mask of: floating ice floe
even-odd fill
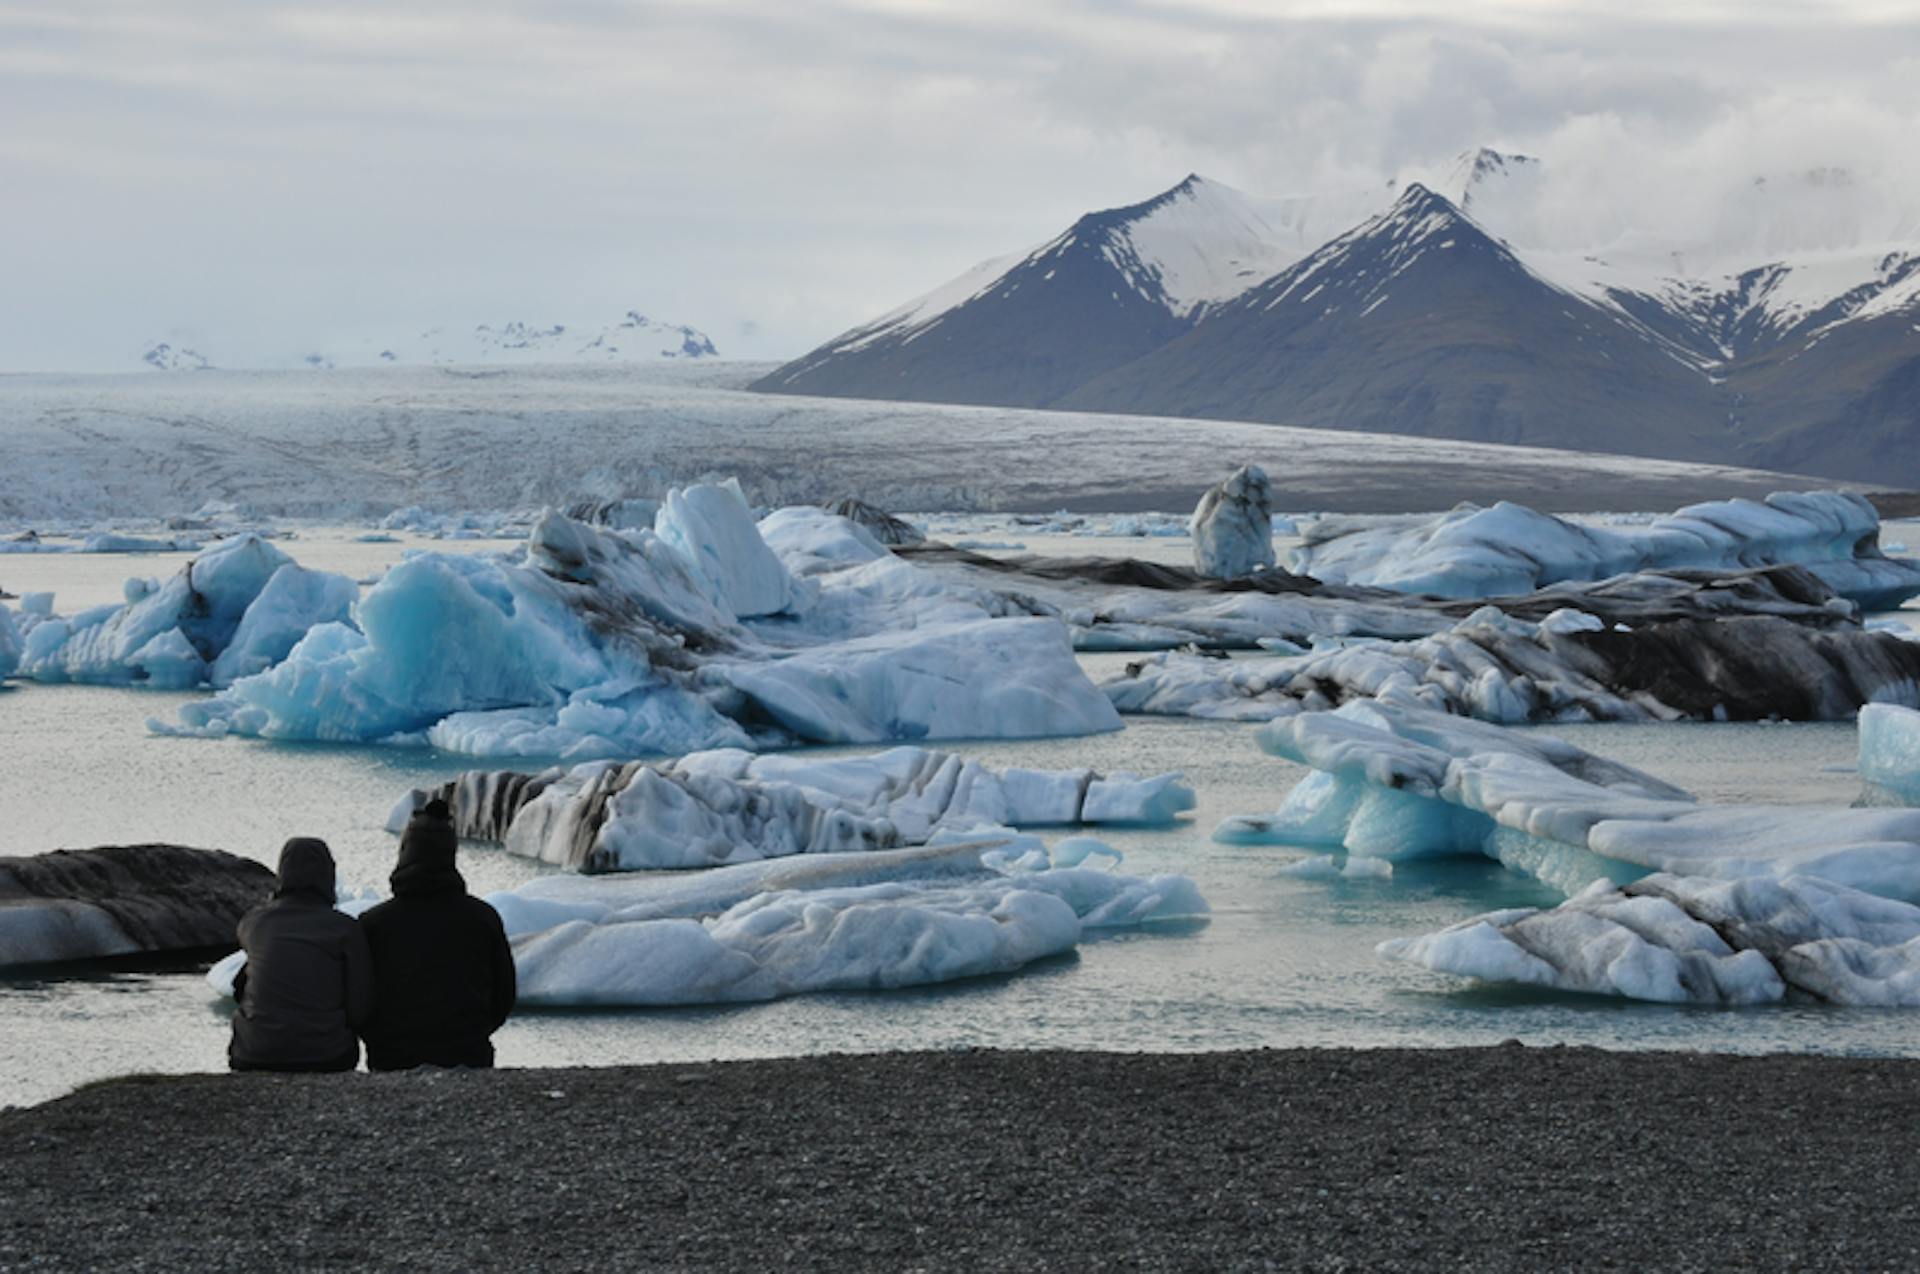
[[[596,762],[534,773],[474,770],[436,789],[415,790],[397,804],[387,825],[397,833],[414,811],[435,795],[448,801],[461,836],[497,841],[513,853],[586,872],[705,867],[799,854],[895,848],[984,824],[1032,827],[1083,824],[1167,824],[1194,805],[1194,791],[1175,773],[1143,779],[1124,772],[1105,777],[1089,769],[1051,771],[989,767],[950,753],[901,746],[871,756],[827,759],[789,754],[758,755],[735,749],[698,752],[667,762]]]
[[[0,966],[95,959],[131,954],[186,950],[232,944],[237,921],[249,909],[266,900],[274,885],[273,871],[256,862],[222,852],[167,845],[141,845],[0,858]]]
[[[1870,704],[1861,709],[1858,720],[1859,750],[1859,774],[1863,781],[1907,804],[1920,804],[1920,711],[1892,704]]]
[[[767,519],[782,550],[817,565],[849,555],[861,564],[832,572],[831,587],[790,571],[756,528],[736,486],[673,492],[660,510],[654,531],[606,532],[549,512],[536,525],[518,562],[445,554],[417,554],[393,568],[360,599],[349,622],[318,624],[274,668],[237,682],[214,700],[182,708],[178,727],[155,723],[160,732],[323,740],[417,742],[478,756],[554,756],[573,761],[800,742],[852,742],[1084,734],[1120,728],[1119,715],[1075,663],[1064,626],[1005,597],[936,580],[894,558],[851,523],[816,509]]]
[[[1196,570],[1203,576],[1226,579],[1244,576],[1275,564],[1270,487],[1266,474],[1258,465],[1246,465],[1203,494],[1191,518],[1190,528]]]
[[[1410,707],[1357,701],[1333,712],[1306,714],[1271,723],[1258,734],[1265,751],[1313,767],[1274,815],[1230,817],[1213,833],[1220,842],[1337,850],[1395,861],[1424,856],[1484,855],[1572,896],[1598,879],[1623,884],[1656,871],[1719,880],[1779,880],[1801,874],[1902,901],[1920,900],[1920,810],[1704,804],[1661,780],[1540,733],[1518,731]]]
[[[1310,652],[1279,657],[1224,660],[1170,652],[1144,658],[1101,685],[1122,713],[1266,721],[1364,698],[1423,707],[1499,723],[1611,720],[1842,720],[1872,701],[1920,704],[1920,646],[1887,633],[1848,627],[1821,629],[1768,616],[1669,622],[1640,627],[1612,626],[1585,612],[1559,609],[1534,625],[1487,606],[1445,631],[1411,641],[1359,640],[1322,641]]]
[[[1859,495],[1831,491],[1772,494],[1763,502],[1742,499],[1694,505],[1643,526],[1601,527],[1580,525],[1504,501],[1487,509],[1465,504],[1433,520],[1322,518],[1304,528],[1304,542],[1289,558],[1290,569],[1332,583],[1366,584],[1402,592],[1456,598],[1492,598],[1526,593],[1558,583],[1597,580],[1621,574],[1680,569],[1725,570],[1788,563],[1802,564],[1836,593],[1869,609],[1889,609],[1920,593],[1920,565],[1886,558],[1878,546],[1879,518],[1871,503]]]
[[[22,644],[15,675],[39,681],[131,684],[183,690],[210,681],[217,685],[277,662],[313,625],[345,619],[358,587],[344,576],[308,570],[259,537],[247,533],[220,542],[200,553],[168,581],[129,579],[123,603],[103,605],[68,617],[52,614],[50,594],[25,599],[16,622]]]
[[[1055,867],[1035,838],[973,838],[926,848],[827,855],[724,867],[690,876],[554,876],[488,899],[501,913],[513,942],[522,1003],[540,1005],[665,1005],[755,1001],[808,992],[891,989],[1003,973],[1075,948],[1088,931],[1200,915],[1208,908],[1191,881],[1181,876],[1138,877],[1084,867]]]
[[[1116,860],[1119,855],[1098,845],[1062,842],[1051,856],[1036,837],[977,835],[915,849],[810,855],[673,875],[551,876],[485,898],[501,915],[513,946],[521,1006],[665,1006],[759,1001],[808,992],[894,989],[1011,972],[1037,960],[1071,951],[1092,931],[1205,915],[1209,907],[1189,878],[1172,874],[1145,878],[1072,864],[1097,854]],[[209,970],[209,985],[228,995],[241,959],[232,957]]]
[[[1377,950],[1386,957],[1476,979],[1659,1002],[1746,1005],[1796,999],[1857,1006],[1920,1006],[1920,907],[1846,887],[1815,876],[1724,880],[1656,873],[1621,886],[1599,880],[1554,909],[1512,909],[1474,917],[1429,935],[1385,941]]]

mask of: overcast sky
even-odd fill
[[[83,0],[0,6],[0,369],[129,369],[150,340],[198,343],[220,363],[283,362],[356,336],[454,321],[608,321],[627,308],[702,328],[730,355],[788,357],[989,257],[1048,238],[1085,210],[1144,199],[1193,170],[1268,195],[1376,181],[1483,142],[1525,149],[1586,177],[1593,199],[1644,221],[1718,183],[1834,162],[1906,190],[1920,133],[1920,3],[1873,0],[1662,0],[1661,4],[1357,0],[690,0],[686,3],[283,0]]]

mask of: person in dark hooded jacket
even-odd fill
[[[268,902],[244,915],[236,932],[248,959],[236,983],[237,1008],[233,1018],[228,1060],[234,1070],[301,1071],[351,1071],[360,1060],[356,1031],[367,1020],[373,1003],[372,965],[367,941],[357,921],[335,909],[335,865],[328,846],[321,840],[301,837],[288,840],[280,853],[277,888]]]
[[[370,1070],[395,1070],[424,1065],[490,1067],[495,1059],[490,1037],[508,1018],[516,999],[516,978],[511,950],[500,917],[491,906],[470,896],[455,866],[457,839],[446,802],[435,798],[412,816],[402,834],[398,863],[390,879],[395,897],[364,912],[360,920],[372,951],[377,1007],[363,1029]]]

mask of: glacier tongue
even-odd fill
[[[388,826],[397,832],[414,810],[436,795],[448,801],[461,836],[501,841],[510,852],[589,872],[702,867],[798,854],[885,848],[923,843],[943,832],[962,832],[983,824],[1027,827],[1084,823],[1167,824],[1194,804],[1194,791],[1175,773],[1143,779],[1124,772],[1105,777],[1089,769],[1049,771],[988,767],[951,753],[902,746],[869,756],[827,759],[727,749],[699,752],[661,763],[594,763],[530,774],[507,771],[472,771],[434,790],[414,790],[396,806]]]

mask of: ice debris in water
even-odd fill
[[[664,762],[593,762],[534,773],[474,770],[436,789],[415,789],[396,805],[387,826],[397,833],[414,810],[436,795],[448,800],[461,836],[500,841],[509,852],[588,872],[703,867],[797,854],[879,849],[924,843],[940,833],[987,824],[1026,827],[1090,824],[1165,825],[1194,805],[1194,791],[1176,773],[1144,778],[1125,773],[990,767],[951,753],[902,746],[869,756],[836,758],[788,754],[758,755],[735,749],[699,752]],[[1055,854],[1082,854],[1080,842],[1068,841]]]
[[[1304,543],[1290,555],[1289,568],[1329,583],[1366,584],[1402,592],[1454,598],[1488,598],[1516,595],[1561,582],[1592,581],[1634,572],[1681,569],[1733,569],[1787,563],[1803,565],[1837,593],[1867,609],[1889,609],[1920,593],[1920,565],[1886,558],[1878,548],[1879,516],[1868,500],[1851,492],[1776,492],[1763,502],[1741,499],[1693,505],[1645,525],[1612,528],[1585,526],[1504,501],[1486,509],[1466,503],[1435,519],[1323,518],[1305,527]]]
[[[1920,1006],[1920,908],[1812,876],[1725,880],[1655,873],[1622,886],[1600,880],[1554,909],[1512,909],[1470,918],[1433,934],[1383,942],[1379,954],[1435,970],[1485,980],[1659,1002],[1742,1005],[1804,1000],[1852,1006]]]
[[[485,898],[501,915],[513,944],[522,1005],[682,1005],[756,1001],[809,992],[901,988],[1007,972],[1072,949],[1092,930],[1203,916],[1209,908],[1190,879],[1176,875],[1143,877],[1067,864],[1120,856],[1102,844],[1062,845],[1057,863],[1039,839],[985,829],[920,848],[864,853],[833,853],[728,866],[691,874],[553,875]],[[208,972],[210,986],[228,995],[241,960],[231,957]]]
[[[52,614],[50,595],[37,595],[17,619],[21,644],[16,676],[48,682],[88,682],[184,690],[210,681],[218,686],[279,661],[314,624],[344,620],[358,590],[347,577],[302,568],[277,548],[250,532],[219,542],[197,555],[168,581],[129,579],[122,603],[99,606],[69,617]]]
[[[1257,465],[1246,465],[1202,495],[1190,521],[1195,567],[1201,575],[1219,578],[1235,578],[1275,564],[1270,488],[1266,473]]]
[[[1572,895],[1596,881],[1628,882],[1653,872],[1726,880],[1780,880],[1802,874],[1896,900],[1920,901],[1920,810],[1702,804],[1668,783],[1540,733],[1525,733],[1419,709],[1355,702],[1333,712],[1304,715],[1263,726],[1259,738],[1266,751],[1314,768],[1273,815],[1229,817],[1213,834],[1220,842],[1334,849],[1395,861],[1425,856],[1486,856]]]
[[[1075,662],[1064,625],[996,594],[941,585],[873,544],[882,559],[833,574],[831,588],[792,573],[755,526],[737,489],[723,485],[670,494],[652,531],[608,532],[549,513],[532,529],[522,563],[448,554],[417,554],[394,568],[361,598],[350,621],[316,625],[275,668],[237,682],[216,699],[182,708],[178,727],[154,723],[161,732],[324,740],[420,742],[477,756],[538,756],[580,760],[775,744],[1084,734],[1120,728],[1119,716]],[[861,556],[873,539],[845,520],[814,510],[774,527],[784,551],[812,561]]]

